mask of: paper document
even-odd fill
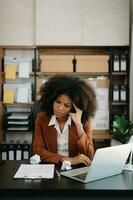
[[[12,64],[8,65],[6,65],[5,68],[5,79],[15,79],[16,77],[16,66]]]
[[[28,164],[21,164],[18,170],[14,176],[15,179],[19,178],[36,179],[46,178],[47,179],[52,179],[54,176],[54,169],[55,165],[53,164],[34,164],[36,165]]]
[[[12,89],[5,89],[4,92],[3,101],[4,103],[8,103],[13,104],[14,102],[14,90]]]
[[[25,120],[29,118],[30,114],[31,113],[19,113],[15,112],[17,113],[13,113],[8,117],[6,118],[10,119],[15,120],[13,119],[21,120]]]
[[[22,78],[29,78],[30,68],[30,63],[26,63],[22,62],[19,64],[19,77]]]
[[[17,102],[22,103],[28,103],[28,87],[21,87],[19,88],[18,89],[17,98]]]
[[[21,131],[25,131],[29,130],[30,127],[28,126],[22,126],[24,127],[20,126],[22,127],[10,127],[6,129],[9,131],[18,131],[16,130]]]
[[[28,125],[29,124],[29,120],[27,121],[8,121],[8,124],[12,124],[21,125]]]

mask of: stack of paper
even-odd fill
[[[31,113],[13,112],[12,113],[8,113],[6,120],[7,125],[6,126],[7,131],[28,131],[30,129],[31,125]]]
[[[21,164],[18,170],[14,176],[15,179],[19,178],[32,179],[43,179],[41,178],[52,179],[54,176],[54,166],[55,168],[54,164],[34,164],[36,165],[28,164]]]

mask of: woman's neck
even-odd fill
[[[56,118],[59,124],[60,123],[65,123],[67,121],[68,117],[67,115],[66,117],[62,118]]]

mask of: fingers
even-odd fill
[[[76,111],[78,109],[74,103],[73,104],[73,105]]]
[[[86,165],[90,165],[91,164],[91,160],[89,158],[86,162]]]
[[[80,154],[77,156],[73,157],[69,157],[69,159],[65,158],[65,159],[70,161],[72,165],[74,165],[81,164],[81,163],[87,166],[91,164],[91,160],[85,155],[84,154]]]
[[[89,160],[84,160],[83,163],[84,164],[87,166],[91,164],[91,161]]]
[[[91,161],[88,157],[84,155],[84,163],[85,165],[89,165],[91,162]]]
[[[86,156],[83,154],[81,154],[80,157],[80,162],[86,165],[86,166],[91,164],[91,160]]]
[[[73,102],[73,105],[77,113],[78,111],[82,112],[81,108],[80,110]]]

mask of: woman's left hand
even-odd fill
[[[75,123],[76,124],[82,123],[81,122],[82,112],[84,112],[77,107],[76,106],[74,103],[73,105],[76,111],[76,113],[74,113],[70,112],[70,114],[72,118],[72,119]]]

